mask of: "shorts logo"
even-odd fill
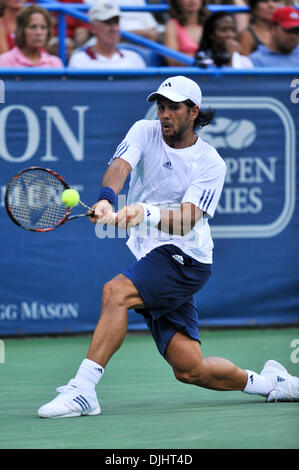
[[[182,265],[184,265],[184,259],[182,255],[180,255],[174,254],[176,255],[172,255],[172,258],[176,260],[176,261]]]

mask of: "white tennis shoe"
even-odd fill
[[[269,378],[273,385],[273,390],[269,394],[266,400],[267,402],[288,401],[299,401],[299,378],[291,375],[287,372],[286,368],[276,361],[272,360],[268,360],[264,365],[260,375],[265,376]]]
[[[66,386],[59,387],[57,388],[58,396],[48,403],[40,407],[38,411],[38,415],[43,418],[56,418],[77,417],[85,415],[92,416],[101,414],[101,410],[95,391],[92,395],[81,390],[70,381]]]

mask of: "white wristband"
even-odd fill
[[[138,225],[145,226],[157,226],[161,219],[161,212],[159,208],[155,206],[142,203],[138,203],[142,206],[143,206],[144,212],[144,218],[141,224]]]

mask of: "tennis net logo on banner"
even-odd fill
[[[217,110],[218,121],[204,128],[200,133],[201,137],[217,149],[226,162],[227,166],[227,172],[223,192],[217,208],[217,216],[212,227],[212,233],[215,238],[263,238],[272,237],[283,231],[292,217],[295,205],[295,156],[296,135],[294,121],[288,109],[281,101],[268,97],[253,97],[220,97],[207,99],[208,105]],[[214,128],[218,126],[218,135]]]
[[[199,131],[200,138],[215,147],[227,165],[227,173],[223,190],[211,228],[212,233],[214,238],[267,238],[276,236],[286,228],[294,213],[296,194],[296,152],[296,129],[290,110],[283,102],[271,97],[249,96],[228,97],[207,97],[203,99],[203,108],[211,107],[217,111],[216,116],[210,124]],[[152,105],[144,119],[157,119],[156,105]]]

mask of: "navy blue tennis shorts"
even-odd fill
[[[211,265],[198,262],[174,245],[165,244],[153,250],[123,272],[134,284],[143,300],[146,309],[136,309],[136,312],[142,314],[150,330],[159,351],[163,357],[170,339],[176,332],[180,332],[200,342],[199,335],[199,313],[196,307],[194,296],[206,283],[211,273]]]

